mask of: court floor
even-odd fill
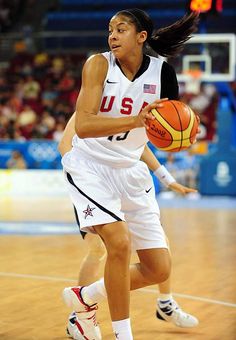
[[[0,198],[0,280],[1,284],[0,297],[0,339],[43,340],[66,339],[65,328],[67,316],[70,311],[65,307],[61,298],[61,292],[64,287],[76,284],[79,265],[86,251],[85,246],[79,235],[74,219],[71,203],[67,197],[19,197],[14,199],[10,198]],[[131,293],[131,316],[134,336],[135,340],[173,339],[232,340],[236,339],[236,279],[235,270],[236,252],[235,248],[236,238],[236,199],[218,198],[172,199],[160,199],[162,222],[170,241],[173,259],[173,294],[182,308],[196,316],[200,322],[198,327],[191,329],[182,329],[155,319],[155,305],[158,292],[157,287],[152,286]],[[99,307],[98,316],[104,340],[113,339],[107,305],[105,301]],[[101,276],[103,271],[101,264]]]

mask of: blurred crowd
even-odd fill
[[[0,0],[0,33],[4,33],[10,30],[15,23],[23,9],[25,4],[25,0]]]
[[[6,68],[0,69],[0,139],[7,140],[23,140],[40,139],[59,140],[66,124],[71,115],[74,111],[76,100],[80,87],[80,78],[82,66],[87,56],[85,55],[49,55],[44,52],[33,55],[18,53]],[[200,116],[201,120],[202,139],[213,140],[215,135],[216,123],[216,112],[218,101],[218,94],[214,85],[210,84],[202,84],[197,93],[187,91],[184,87],[180,87],[180,99],[189,104],[196,113]]]
[[[46,139],[58,141],[67,122],[74,110],[76,100],[80,86],[80,79],[81,69],[85,56],[49,56],[45,53],[39,53],[34,55],[26,55],[20,54],[13,59],[8,67],[0,71],[0,138],[4,140],[17,140]]]
[[[214,141],[216,136],[216,127],[217,129],[216,115],[219,99],[219,95],[216,88],[214,84],[210,83],[200,83],[197,91],[190,91],[185,87],[180,92],[181,100],[189,105],[195,113],[199,115],[201,123],[200,122],[201,134],[197,137],[200,139],[210,141]]]

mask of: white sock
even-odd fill
[[[172,300],[173,298],[171,293],[167,294],[162,294],[162,292],[159,296],[158,301],[162,303],[164,303],[168,301],[168,300]]]
[[[103,278],[95,282],[90,285],[83,288],[81,292],[82,297],[85,303],[89,305],[91,305],[97,303],[98,303],[107,297],[106,291],[104,283],[104,279]]]
[[[130,318],[126,319],[117,321],[112,321],[112,325],[113,331],[115,335],[115,338],[119,340],[133,340],[132,331],[131,329]]]

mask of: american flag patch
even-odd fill
[[[156,92],[156,85],[146,84],[144,84],[143,91],[145,93],[155,94]]]

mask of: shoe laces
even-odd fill
[[[70,317],[69,320],[72,324],[76,324],[75,323],[77,319],[77,313],[78,315],[78,320],[86,320],[90,321],[91,320],[93,322],[94,326],[98,326],[98,323],[96,317],[96,313],[94,312],[91,316],[87,317],[81,318],[81,314],[84,312],[75,312],[71,315],[71,319]]]
[[[181,310],[175,300],[171,300],[168,304],[160,303],[159,305],[162,311],[168,315],[170,315],[175,311],[179,311],[177,312],[181,311]]]
[[[172,305],[172,310],[170,311],[174,312],[175,315],[177,319],[184,319],[182,318],[188,319],[189,317],[189,315],[182,310],[174,300],[172,300],[170,304]]]
[[[85,312],[87,312],[96,311],[98,308],[97,304],[95,304],[91,306],[84,304]]]
[[[73,287],[71,288],[72,290],[76,295],[78,299],[83,306],[84,310],[80,312],[82,312],[82,313],[86,312],[90,312],[98,309],[98,307],[96,303],[92,305],[91,306],[86,303],[85,302],[82,296],[81,292],[83,288],[84,287],[78,288],[80,287]],[[79,313],[78,311],[77,313]]]

